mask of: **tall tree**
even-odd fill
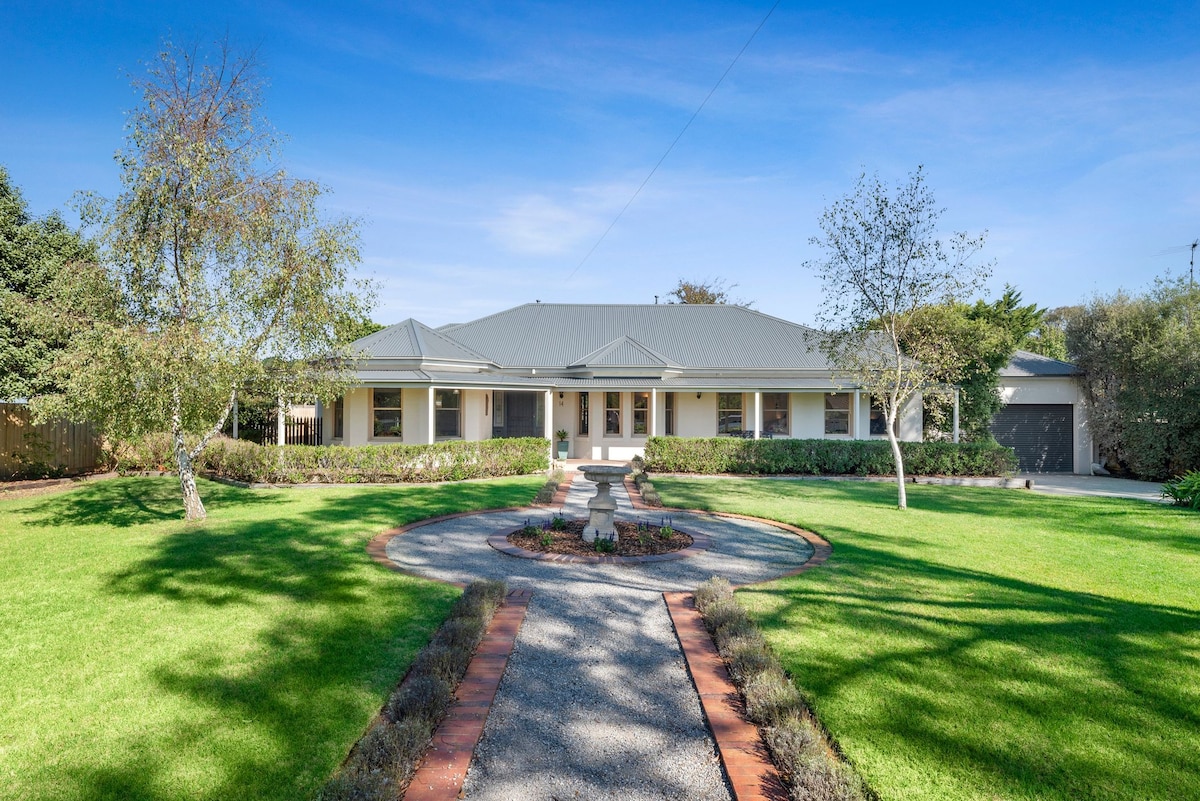
[[[886,418],[886,432],[896,464],[899,508],[907,508],[903,457],[896,435],[896,419],[908,403],[952,370],[959,359],[950,331],[934,328],[920,338],[909,336],[917,308],[948,303],[974,292],[990,272],[990,266],[973,260],[985,238],[956,232],[945,245],[939,237],[936,225],[941,215],[920,167],[892,191],[877,175],[860,175],[852,192],[831,204],[817,221],[822,234],[809,240],[823,251],[823,258],[805,263],[822,279],[823,297],[818,319],[824,329],[823,348],[845,378],[875,396]]]
[[[750,308],[754,302],[739,298],[731,298],[730,293],[739,284],[728,284],[725,279],[719,277],[711,279],[695,280],[689,280],[680,278],[676,286],[664,296],[668,299],[674,298],[674,302],[690,304],[699,304],[734,305]]]
[[[1089,427],[1105,457],[1112,457],[1142,479],[1160,480],[1200,467],[1200,290],[1185,278],[1158,280],[1151,291],[1140,296],[1119,292],[1109,297],[1097,297],[1067,317],[1066,335],[1069,354],[1082,372],[1081,383],[1088,401]]]
[[[261,78],[253,56],[236,56],[223,44],[210,60],[167,44],[145,78],[134,81],[142,102],[129,116],[126,146],[118,154],[124,190],[114,201],[92,198],[83,209],[100,234],[103,276],[122,299],[117,314],[94,318],[74,336],[58,371],[66,391],[38,399],[38,414],[63,413],[92,420],[117,439],[168,430],[172,438],[187,519],[202,519],[206,512],[196,488],[194,463],[228,416],[239,388],[265,380],[266,362],[304,366],[288,376],[296,390],[329,398],[350,380],[348,355],[334,328],[337,319],[366,317],[369,291],[350,282],[347,267],[358,260],[355,222],[322,217],[316,203],[325,190],[312,181],[293,179],[278,164],[275,137],[261,114]]]
[[[48,371],[56,356],[67,344],[62,333],[44,325],[30,311],[29,307],[54,296],[56,287],[73,265],[92,262],[95,250],[75,231],[71,230],[56,212],[40,219],[31,216],[21,192],[12,182],[6,169],[0,165],[0,399],[27,398],[51,389]]]

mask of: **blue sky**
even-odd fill
[[[362,273],[380,282],[376,319],[387,324],[412,316],[434,326],[473,318],[528,301],[651,302],[682,278],[726,278],[762,312],[811,323],[821,290],[802,262],[818,255],[808,243],[825,204],[848,191],[863,169],[894,183],[921,163],[943,207],[942,230],[989,231],[985,256],[995,262],[990,294],[1011,282],[1031,301],[1053,308],[1123,287],[1136,291],[1168,271],[1187,272],[1186,245],[1200,236],[1200,3],[1028,4],[897,3],[819,6],[784,0],[653,178],[581,269],[576,268],[672,141],[772,5],[764,3],[290,3],[0,2],[0,157],[36,213],[65,208],[77,189],[115,195],[120,186],[112,154],[122,143],[124,112],[137,103],[127,78],[155,55],[163,38],[204,44],[228,36],[236,47],[256,47],[268,80],[266,114],[287,140],[284,153],[290,171],[328,185],[327,210],[362,219]]]

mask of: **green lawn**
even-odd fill
[[[663,478],[654,481],[667,505],[732,511],[779,519],[820,533],[833,544],[833,558],[817,570],[738,593],[845,752],[881,797],[890,801],[974,799],[1200,799],[1200,513],[1134,501],[1053,497],[1020,491],[909,485],[909,511],[896,510],[894,484],[812,481],[698,480]]]
[[[371,536],[391,526],[453,511],[526,504],[543,480],[524,478],[441,486],[250,491],[204,482],[200,488],[211,516],[203,525],[184,524],[177,482],[170,478],[127,478],[87,484],[69,492],[0,504],[0,797],[16,799],[296,799],[311,797],[345,754],[459,593],[452,587],[391,573],[370,561],[363,548]]]

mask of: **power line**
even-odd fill
[[[776,0],[717,81],[657,162],[601,235],[565,280],[570,280],[590,258],[641,192],[668,156],[744,53],[782,0]]]

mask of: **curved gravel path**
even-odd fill
[[[604,799],[704,801],[731,798],[661,594],[670,590],[688,591],[713,574],[739,584],[773,578],[806,563],[813,547],[791,532],[762,523],[697,514],[672,513],[673,522],[679,529],[703,531],[714,539],[709,551],[687,559],[638,565],[571,564],[522,559],[498,553],[485,543],[489,534],[519,528],[528,517],[538,522],[551,516],[547,509],[482,514],[421,526],[389,541],[386,556],[407,569],[438,579],[466,582],[478,577],[503,579],[512,588],[531,588],[534,594],[467,777],[464,793],[468,801],[565,801],[569,799]],[[595,485],[578,475],[563,510],[567,517],[583,517]],[[622,486],[613,485],[619,519],[658,519],[662,514],[635,513]]]

